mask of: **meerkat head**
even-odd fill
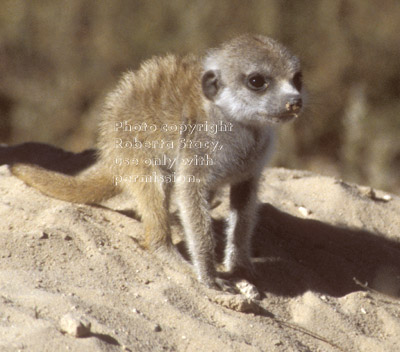
[[[257,124],[268,122],[285,122],[298,116],[302,109],[303,101],[302,75],[298,58],[294,56],[283,46],[277,42],[267,37],[258,35],[244,35],[224,44],[219,48],[211,50],[205,58],[203,63],[204,71],[202,78],[202,87],[205,97],[213,102],[226,116],[244,123]]]

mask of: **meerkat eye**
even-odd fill
[[[252,89],[253,90],[259,91],[264,89],[267,88],[268,84],[268,83],[264,76],[260,74],[256,73],[255,74],[251,74],[248,78],[247,83],[248,88]]]
[[[303,77],[301,72],[298,72],[294,75],[293,79],[293,83],[296,89],[300,92],[302,85]]]

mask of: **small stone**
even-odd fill
[[[240,295],[225,294],[221,294],[214,297],[214,301],[219,304],[225,307],[236,311],[248,313],[255,313],[259,311],[259,308],[255,302],[247,298]]]
[[[161,326],[158,324],[157,323],[154,327],[154,331],[157,332],[161,332],[162,330]]]
[[[303,215],[305,217],[309,217],[307,216],[311,215],[312,212],[306,208],[302,206],[298,207],[298,209],[302,216]]]
[[[392,196],[389,194],[383,194],[383,196],[381,191],[375,191],[373,188],[369,187],[365,190],[366,189],[362,190],[362,193],[366,196],[373,200],[378,201],[388,202],[392,200]]]
[[[62,331],[72,336],[77,337],[84,337],[90,335],[91,323],[83,316],[71,313],[68,313],[61,318],[60,323],[61,332]]]
[[[371,187],[368,187],[368,189],[364,191],[364,194],[368,197],[372,199],[376,199],[376,194],[375,190]]]
[[[64,234],[63,237],[64,240],[67,241],[71,241],[72,239],[72,237],[67,234]]]
[[[47,239],[49,238],[49,234],[45,231],[44,231],[40,233],[38,239],[41,240]]]
[[[392,196],[388,194],[386,194],[381,198],[385,201],[388,202],[392,200]]]

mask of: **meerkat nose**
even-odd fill
[[[293,97],[288,100],[285,106],[287,111],[290,112],[296,113],[297,112],[302,108],[302,99],[298,96],[294,97]]]

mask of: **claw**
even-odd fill
[[[229,280],[218,277],[218,278],[215,279],[216,284],[220,290],[230,293],[235,294],[239,293],[238,288],[237,288],[235,283]]]

